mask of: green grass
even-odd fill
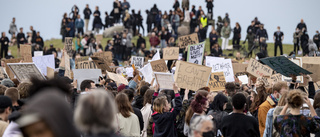
[[[61,39],[52,39],[44,42],[45,47],[49,48],[49,45],[52,44],[53,44],[56,49],[61,48],[59,49],[63,49],[64,45],[64,44]],[[288,55],[292,50],[293,52],[293,45],[287,44],[283,44],[283,53]],[[274,54],[274,44],[272,43],[268,43],[268,53],[271,58]],[[16,57],[17,57],[17,46],[11,46],[13,47],[9,47],[13,56]],[[206,44],[205,51],[208,53],[206,54],[210,54],[210,44],[209,39],[206,39]],[[108,44],[106,44],[108,40],[110,40],[113,38],[103,38],[102,42],[103,49]],[[149,38],[147,37],[145,37],[146,43],[146,48],[149,49],[150,47]],[[232,51],[223,50],[223,54],[227,55],[230,53],[232,53]],[[138,37],[136,36],[137,37],[133,37],[132,42],[136,44],[137,42]],[[244,44],[246,50],[247,48],[248,44]],[[219,44],[221,44],[221,39],[218,40]],[[229,44],[232,44],[232,40],[231,41],[230,39]],[[280,52],[278,48],[278,55],[280,55]],[[243,41],[239,42],[242,43],[242,42]],[[75,39],[74,40],[75,42]]]

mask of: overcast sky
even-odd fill
[[[245,38],[247,27],[256,15],[262,23],[264,23],[269,35],[271,39],[277,26],[281,26],[281,29],[284,33],[285,37],[284,42],[292,44],[292,36],[296,26],[302,17],[307,25],[310,37],[314,37],[315,31],[320,29],[320,19],[319,15],[320,11],[319,7],[320,1],[318,0],[214,0],[214,18],[216,19],[218,15],[224,16],[227,11],[231,19],[231,26],[235,27],[235,22],[239,22],[242,28],[242,40]],[[40,31],[43,38],[47,40],[53,38],[62,38],[59,34],[60,30],[60,25],[63,13],[66,12],[70,13],[72,5],[76,4],[80,9],[80,14],[83,18],[83,11],[85,4],[89,4],[91,9],[94,11],[94,6],[98,5],[102,14],[102,19],[104,22],[104,12],[106,11],[111,12],[113,0],[0,0],[0,6],[1,4],[0,13],[1,20],[0,27],[0,31],[8,32],[10,23],[13,17],[16,17],[16,23],[18,27],[25,27],[24,31],[30,31],[28,26],[33,25],[35,30]],[[161,10],[171,10],[174,0],[127,0],[131,3],[131,8],[138,10],[140,8],[143,12],[144,19],[146,19],[144,11],[151,8],[156,3]],[[193,5],[205,7],[205,0],[189,0]],[[90,20],[89,29],[91,29],[92,20]],[[206,8],[202,9],[206,12]]]

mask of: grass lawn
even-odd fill
[[[44,42],[45,47],[49,48],[50,44],[53,44],[56,49],[58,48],[63,49],[64,45],[64,43],[62,43],[61,39],[52,39]],[[287,44],[283,44],[283,52],[288,55],[292,50],[293,52],[293,45]],[[274,44],[272,43],[268,43],[268,53],[271,58],[274,54]],[[13,46],[11,47],[8,48],[11,50],[13,56],[16,57],[17,57],[17,46]],[[210,47],[209,39],[206,39],[206,46],[205,50],[209,55],[210,53]],[[111,38],[103,38],[102,43],[103,48],[107,45],[107,41],[113,39]],[[146,46],[148,50],[150,46],[149,39],[148,37],[145,37],[146,41]],[[138,36],[134,37],[133,36],[132,42],[136,44],[138,37]],[[223,51],[223,54],[227,55],[230,53],[232,53],[232,51],[228,51],[227,50]],[[245,49],[247,49],[247,43],[243,46],[245,46]],[[219,44],[221,44],[221,39],[219,39]],[[231,41],[230,39],[229,44],[232,44],[232,40]],[[278,55],[280,55],[280,52],[278,48]],[[243,41],[239,42],[242,43],[242,42]],[[75,42],[75,39],[74,40]]]

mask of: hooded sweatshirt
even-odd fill
[[[179,114],[182,107],[182,103],[181,101],[180,94],[176,93],[178,94],[175,94],[175,106],[171,112],[166,112],[161,114],[156,112],[153,113],[152,117],[153,121],[155,124],[153,137],[177,137],[177,132],[174,126],[176,117]]]
[[[66,95],[54,89],[50,89],[50,90],[47,89],[37,94],[30,99],[30,102],[27,102],[26,106],[23,112],[22,111],[22,116],[21,118],[17,120],[17,122],[22,128],[31,124],[38,121],[34,121],[33,123],[27,122],[27,124],[25,120],[28,120],[26,116],[28,115],[32,115],[36,114],[39,118],[45,122],[52,131],[53,135],[57,137],[79,137],[80,135],[74,126],[73,121],[71,108],[70,106],[65,99]]]

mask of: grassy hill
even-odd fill
[[[63,49],[64,45],[64,43],[62,43],[61,39],[52,39],[44,42],[45,43],[45,47],[49,48],[50,44],[53,44],[56,49],[58,48]],[[283,50],[284,54],[289,54],[292,50],[293,52],[293,45],[288,44],[284,44],[283,46]],[[274,44],[272,43],[268,43],[268,52],[269,56],[273,56],[274,54]],[[11,47],[8,48],[12,51],[12,55],[15,57],[17,57],[17,46],[13,46]],[[208,54],[210,54],[210,48],[209,39],[206,39],[206,47],[205,49]],[[107,41],[111,39],[112,38],[103,38],[102,43],[103,49],[106,45]],[[150,46],[149,39],[148,37],[145,37],[146,41],[146,46],[148,50]],[[223,51],[223,54],[227,55],[230,53],[232,53],[232,51],[228,51],[227,50]],[[132,42],[135,43],[137,42],[138,37],[136,36],[137,37],[133,37]],[[243,46],[245,46],[245,49],[247,49],[247,43]],[[221,39],[219,39],[219,43],[221,46]],[[279,48],[278,50],[278,56],[280,53]],[[232,44],[232,41],[230,40],[229,44]],[[242,44],[242,41],[241,42]]]

